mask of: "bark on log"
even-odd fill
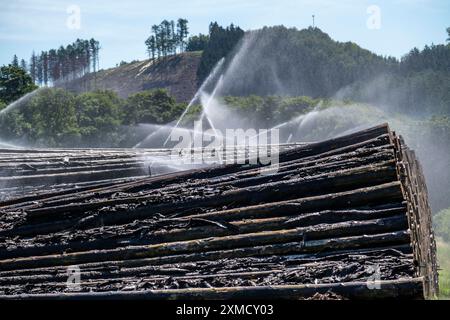
[[[21,248],[12,251],[6,250],[0,250],[0,259],[7,259],[20,257],[44,255],[59,253],[66,251],[87,251],[95,249],[107,249],[123,247],[133,245],[143,245],[174,242],[184,241],[214,237],[223,237],[238,233],[242,235],[270,230],[288,230],[294,228],[306,239],[311,240],[322,239],[327,237],[346,236],[361,234],[371,234],[402,230],[407,228],[407,219],[405,213],[389,217],[392,213],[388,211],[382,211],[369,215],[365,213],[353,212],[337,214],[333,211],[335,221],[328,221],[322,224],[305,226],[305,219],[301,216],[249,220],[230,223],[238,229],[233,230],[216,227],[201,227],[185,229],[176,229],[168,231],[158,231],[147,234],[145,238],[137,238],[134,234],[122,235],[116,238],[104,240],[103,239],[50,245]],[[348,214],[353,215],[356,219],[348,220]],[[322,219],[331,215],[321,214]],[[376,213],[383,218],[377,219]],[[365,221],[362,219],[371,219]]]
[[[303,236],[296,229],[271,232],[264,232],[243,236],[239,235],[220,238],[203,239],[154,245],[130,247],[111,250],[96,250],[78,253],[10,259],[0,261],[0,270],[8,270],[26,268],[35,268],[59,265],[68,265],[92,262],[160,257],[161,261],[171,258],[177,263],[176,255],[182,254],[181,259],[188,260],[188,254],[196,254],[200,257],[195,260],[206,259],[207,256],[217,258],[247,256],[277,254],[292,252],[298,253],[307,252],[353,248],[360,248],[390,244],[402,244],[410,241],[409,232],[402,231],[380,234],[318,240],[304,241]],[[263,245],[258,247],[253,246],[256,244]],[[223,249],[220,251],[211,251],[211,250]],[[267,243],[277,243],[272,245]],[[244,247],[250,245],[254,247]],[[255,253],[255,248],[259,249]]]
[[[338,295],[351,299],[365,300],[368,299],[391,299],[396,298],[423,299],[423,278],[419,278],[390,280],[382,280],[373,284],[369,282],[355,282],[332,284],[300,285],[283,286],[249,287],[211,288],[185,289],[156,290],[124,292],[70,293],[48,294],[38,294],[40,295],[27,294],[7,296],[0,296],[0,299],[10,300],[25,299],[83,300],[108,299],[116,300],[133,299],[186,299],[190,300],[207,299],[218,299],[222,300],[239,299],[273,299],[274,296],[278,299],[296,299],[310,297],[317,293],[324,294],[328,292],[332,292]],[[376,285],[379,287],[375,290],[371,289],[370,285]]]

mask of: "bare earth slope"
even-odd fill
[[[175,97],[177,101],[189,101],[195,93],[197,86],[197,68],[200,61],[201,52],[188,52],[153,61],[152,59],[128,63],[117,67],[88,74],[83,77],[64,84],[65,88],[75,92],[79,92],[88,91],[96,89],[110,89],[115,91],[122,97],[126,97],[131,94],[148,89],[163,88],[168,89],[171,94]]]

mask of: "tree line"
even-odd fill
[[[119,97],[113,90],[100,90],[77,94],[61,88],[43,88],[30,98],[25,100],[17,107],[0,114],[0,140],[27,145],[57,147],[69,146],[74,147],[131,147],[144,138],[147,133],[142,136],[136,136],[137,129],[133,126],[142,123],[164,124],[177,118],[183,111],[186,105],[185,103],[179,103],[163,89],[148,90],[131,95],[125,99]]]
[[[247,32],[246,48],[235,64],[235,76],[233,81],[226,81],[222,86],[222,94],[234,96],[243,96],[254,95],[261,96],[281,94],[291,96],[310,96],[314,98],[327,98],[336,97],[387,106],[394,111],[417,115],[442,114],[450,115],[450,43],[426,46],[421,50],[414,48],[400,59],[377,55],[360,47],[356,43],[334,41],[329,35],[317,28],[298,29],[275,26]],[[208,36],[197,72],[200,83],[207,77],[216,63],[223,57],[228,56],[227,63],[231,60],[233,51],[244,35],[244,31],[235,26],[223,27],[211,22]],[[450,40],[450,27],[447,31]]]
[[[25,68],[20,67],[17,63],[14,62],[15,58],[12,64],[6,66],[6,64],[0,68],[0,110],[4,108],[7,105],[17,100],[28,93],[31,92],[37,88],[37,85],[33,81],[30,75],[26,72]]]
[[[37,54],[33,51],[28,65],[24,59],[19,60],[16,54],[10,64],[15,67],[20,67],[29,73],[34,83],[41,86],[46,86],[75,79],[81,77],[87,73],[97,71],[99,67],[99,58],[100,42],[92,38],[89,40],[78,39],[74,42],[66,46],[61,46],[57,49],[53,49]]]
[[[216,21],[209,24],[209,32],[208,36],[200,35],[196,38],[192,39],[192,45],[196,44],[200,46],[203,45],[203,51],[200,63],[197,72],[199,84],[208,76],[214,66],[222,57],[226,57],[235,47],[240,40],[241,40],[245,33],[240,27],[233,24],[227,27],[222,27]]]
[[[178,52],[183,52],[186,48],[188,33],[188,20],[181,18],[179,18],[176,23],[172,20],[163,20],[160,24],[156,24],[151,27],[151,35],[146,39],[145,43],[149,57],[153,59],[175,54]]]

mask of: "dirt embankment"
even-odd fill
[[[131,94],[144,90],[160,88],[168,89],[171,94],[180,102],[190,100],[197,89],[197,68],[200,61],[201,52],[188,52],[153,61],[152,59],[128,63],[117,67],[88,74],[80,78],[64,84],[63,87],[76,93],[98,89],[108,89],[116,91],[120,96],[125,98]]]

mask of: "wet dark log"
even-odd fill
[[[198,208],[216,207],[236,202],[242,203],[242,205],[256,203],[276,201],[282,198],[295,198],[320,193],[332,193],[338,190],[345,190],[364,187],[368,184],[373,185],[389,182],[395,180],[396,170],[390,166],[368,166],[365,167],[311,177],[270,183],[252,187],[225,192],[220,195],[214,194],[203,198],[162,204],[154,203],[143,205],[133,210],[127,209],[127,214],[120,216],[118,212],[114,215],[103,214],[102,218],[105,225],[110,224],[112,219],[114,223],[125,222],[134,219],[149,217],[157,213],[164,215],[177,212],[181,209],[186,210]],[[46,219],[59,213],[73,214],[121,204],[129,204],[147,201],[149,197],[129,198],[74,205],[67,205],[38,209],[32,209],[27,212],[27,219]],[[274,188],[278,192],[273,192]],[[163,196],[158,193],[158,197]]]
[[[273,299],[274,296],[278,299],[297,299],[311,297],[317,293],[325,294],[331,292],[350,299],[391,299],[395,298],[422,299],[423,278],[413,278],[411,279],[383,280],[376,283],[364,282],[354,282],[331,284],[278,286],[243,287],[183,289],[159,290],[136,291],[126,292],[71,293],[57,294],[29,294],[5,296],[0,296],[0,299],[7,299],[11,300],[24,299],[41,299],[72,300],[114,299],[186,299],[190,300],[205,299]],[[377,284],[377,289],[371,289]]]
[[[374,206],[382,204],[387,205],[387,208],[397,208],[400,201],[402,201],[402,196],[401,183],[394,182],[373,187],[358,189],[352,191],[332,194],[321,196],[304,198],[239,208],[208,213],[204,213],[188,215],[189,218],[198,218],[225,221],[254,218],[264,218],[303,213],[308,213],[317,212],[323,210],[336,210],[350,208],[356,208],[370,205]],[[78,228],[94,227],[102,225],[110,225],[142,218],[154,215],[143,213],[133,214],[128,211],[125,217],[119,213],[107,215],[103,217],[95,217],[95,220],[89,221],[82,225],[77,224],[77,220],[63,220],[59,222],[50,223],[19,227],[12,230],[1,231],[0,236],[11,236],[12,234],[25,235],[54,232],[65,229],[74,225]],[[314,220],[314,215],[310,217]]]
[[[273,181],[278,179],[282,180],[288,178],[293,175],[306,176],[313,175],[318,172],[325,173],[338,169],[340,170],[354,168],[369,164],[373,165],[380,162],[387,162],[393,158],[392,150],[389,150],[372,154],[373,149],[363,150],[368,153],[368,157],[358,158],[352,157],[348,159],[343,156],[337,159],[333,158],[326,162],[311,161],[307,162],[297,162],[287,165],[281,164],[277,174],[267,175],[261,175],[261,170],[245,170],[237,174],[228,175],[207,181],[201,179],[194,183],[192,182],[181,184],[170,185],[163,189],[168,190],[183,188],[192,188],[196,186],[201,186],[207,183],[210,187],[214,186],[218,187],[223,185],[243,187]],[[95,192],[78,192],[76,196],[47,198],[44,204],[34,201],[27,205],[22,203],[21,209],[31,209],[40,207],[59,206],[76,202],[85,201],[94,198],[98,199],[107,197],[117,192],[122,192],[130,184],[125,184],[112,188],[108,188],[106,192],[101,190],[95,190]]]
[[[278,171],[253,159],[260,149],[256,147],[244,147],[228,151],[242,162],[186,170],[149,177],[178,159],[169,158],[173,150],[76,149],[13,151],[0,152],[0,183],[0,196],[7,200],[0,202],[0,293],[1,297],[104,298],[127,298],[141,295],[147,298],[230,298],[244,294],[273,298],[276,287],[282,297],[310,298],[316,294],[329,294],[343,298],[422,298],[435,296],[438,291],[435,248],[425,182],[420,165],[414,155],[386,124],[326,141],[295,145],[280,145],[271,151],[279,154]],[[67,267],[74,265],[82,271],[83,290],[92,292],[67,294]],[[379,276],[386,289],[369,291],[366,280],[371,278],[372,266],[379,266]],[[163,160],[159,168],[146,168],[147,157]],[[195,152],[179,149],[179,160],[197,156]],[[121,176],[134,169],[141,169],[140,177]],[[225,149],[207,150],[207,159]]]
[[[354,248],[364,248],[389,244],[402,244],[410,240],[408,232],[402,231],[383,234],[306,241],[301,233],[295,229],[279,231],[270,231],[253,234],[230,236],[219,238],[212,238],[143,246],[128,247],[111,250],[96,250],[85,252],[27,258],[19,258],[0,261],[0,270],[8,270],[26,268],[36,268],[57,265],[68,265],[99,261],[107,261],[146,258],[159,257],[160,261],[176,263],[180,257],[184,261],[190,260],[188,254],[192,253],[195,260],[221,259],[229,257],[256,256],[261,255],[297,253]],[[254,245],[263,245],[269,243],[278,243],[272,245],[258,246]],[[183,254],[183,256],[171,256],[177,254]],[[296,240],[301,242],[288,243]],[[221,249],[221,251],[207,251]]]
[[[74,172],[55,174],[47,174],[28,176],[30,175],[7,177],[0,177],[0,184],[8,187],[12,186],[29,185],[55,184],[81,182],[94,180],[103,180],[126,177],[147,175],[149,173],[143,168],[139,166],[122,169],[116,169],[92,171]]]
[[[78,186],[61,191],[51,191],[39,194],[40,195],[28,195],[23,197],[19,197],[4,201],[0,202],[0,210],[13,209],[19,207],[26,207],[34,204],[35,205],[38,200],[46,200],[57,199],[61,197],[66,197],[72,194],[81,194],[86,191],[88,191],[92,194],[98,193],[106,188],[109,189],[113,186],[115,186],[118,184],[130,183],[129,181],[130,179],[125,178],[123,179],[114,181],[114,178],[107,181],[99,182],[87,185],[87,186]],[[131,183],[136,184],[136,180]]]
[[[329,237],[379,233],[402,230],[407,227],[407,220],[405,212],[392,218],[393,210],[387,210],[376,212],[323,212],[315,216],[317,225],[305,227],[306,224],[311,223],[311,217],[298,216],[248,220],[229,223],[236,228],[230,229],[217,226],[207,226],[184,229],[178,229],[150,232],[143,238],[138,236],[145,230],[137,230],[129,234],[120,234],[116,238],[92,240],[91,236],[88,241],[74,242],[66,244],[60,244],[20,248],[11,251],[7,250],[0,250],[0,259],[29,256],[34,256],[58,253],[66,251],[86,251],[94,249],[106,249],[131,245],[140,245],[191,240],[222,236],[260,232],[267,230],[284,230],[294,228],[302,235],[304,239],[313,240]],[[363,219],[371,219],[388,216],[392,217],[365,221]],[[48,239],[48,243],[54,243],[56,239]],[[349,220],[349,215],[355,219]],[[183,222],[189,222],[183,218]]]
[[[251,278],[264,281],[262,277],[272,276],[282,278],[291,278],[290,282],[302,279],[306,282],[320,278],[320,274],[330,274],[330,270],[338,267],[341,271],[339,275],[341,279],[346,278],[349,282],[358,279],[366,279],[373,275],[369,267],[375,263],[382,264],[386,267],[380,270],[380,277],[392,278],[389,268],[401,269],[405,270],[404,276],[408,275],[411,269],[412,255],[402,253],[394,249],[369,250],[358,250],[358,254],[352,253],[344,253],[327,256],[327,259],[321,258],[308,259],[304,257],[293,258],[293,256],[278,256],[254,258],[240,258],[210,261],[201,261],[164,265],[147,266],[132,268],[82,268],[83,288],[89,287],[93,289],[98,289],[97,284],[108,284],[112,278],[116,284],[117,280],[130,282],[138,277],[147,283],[151,282],[158,287],[158,282],[167,280],[176,281],[188,281],[198,279],[204,280],[219,277],[246,279]],[[36,269],[26,274],[23,269],[14,273],[8,272],[2,272],[0,279],[0,285],[44,283],[47,285],[67,282],[67,270],[50,269],[43,273]],[[335,281],[338,280],[327,276],[324,281]],[[222,268],[220,272],[215,271],[218,267]],[[256,265],[259,271],[254,271]]]
[[[78,265],[84,278],[89,279],[98,279],[110,277],[115,278],[117,277],[135,275],[143,273],[182,275],[189,270],[197,271],[201,268],[213,264],[212,267],[223,266],[230,266],[241,263],[241,261],[252,261],[250,262],[243,262],[244,265],[253,267],[257,266],[261,269],[270,269],[279,268],[283,265],[292,266],[299,266],[305,264],[311,264],[329,261],[343,261],[350,256],[360,259],[366,256],[380,257],[379,256],[398,258],[404,257],[411,260],[412,254],[412,247],[408,244],[401,244],[399,245],[390,245],[386,247],[381,246],[376,248],[352,248],[340,250],[334,250],[317,253],[283,254],[278,255],[226,258],[223,260],[217,258],[213,259],[199,260],[189,260],[176,262],[177,256],[171,257],[167,264],[163,261],[152,258],[116,261],[97,262]],[[35,279],[34,276],[44,279],[63,279],[59,277],[67,277],[67,266],[54,266],[52,267],[0,271],[0,278],[9,279]],[[189,255],[190,258],[195,255]],[[383,260],[378,258],[379,261]]]

